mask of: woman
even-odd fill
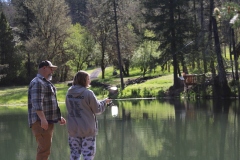
[[[90,85],[90,77],[88,73],[84,71],[79,71],[75,76],[73,81],[73,85],[69,88],[66,97],[66,105],[68,113],[67,124],[68,131],[69,137],[70,155],[70,160],[79,160],[82,153],[84,160],[93,160],[96,152],[96,137],[98,129],[97,123],[96,114],[100,114],[104,112],[107,105],[112,99],[107,99],[98,101],[93,91],[89,90],[88,88]]]

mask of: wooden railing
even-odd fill
[[[191,85],[200,84],[204,82],[204,76],[206,75],[202,74],[185,74],[187,75],[183,75],[184,80],[184,84],[187,85]]]

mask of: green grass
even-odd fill
[[[140,84],[132,85],[127,86],[122,92],[120,89],[120,94],[119,94],[118,98],[150,97],[154,97],[158,96],[160,91],[162,91],[167,90],[170,86],[174,85],[173,84],[172,80],[173,78],[172,74],[170,74],[162,73],[160,77],[153,79],[148,80],[145,82]],[[0,102],[0,106],[19,105],[17,106],[22,105],[27,106],[28,86],[13,86],[11,87],[0,87],[0,95],[1,97]],[[107,67],[105,71],[105,79],[101,79],[101,72],[99,75],[98,80],[101,82],[109,84],[113,86],[117,86],[120,88],[120,80],[119,76],[114,76],[112,75],[113,71],[113,67]],[[55,85],[57,89],[57,97],[59,102],[64,103],[65,99],[66,93],[69,87],[66,83],[57,83],[59,84],[55,84]],[[98,99],[102,99],[108,97],[108,91],[101,88],[89,88],[93,90],[96,95]],[[131,69],[130,72],[130,77],[125,77],[123,81],[127,81],[129,79],[135,79],[142,76],[140,70],[136,69]],[[153,76],[160,75],[160,71],[153,73],[147,73],[146,76]],[[85,70],[89,73],[90,73],[95,69],[91,69],[89,70]],[[161,69],[156,69],[159,70]]]
[[[63,102],[65,102],[65,98],[67,91],[69,87],[67,84],[68,83],[62,83],[60,84],[55,84],[55,86],[57,89],[57,95],[58,101]]]
[[[1,87],[0,90],[0,95],[1,97],[0,102],[0,106],[11,105],[17,104],[18,105],[27,105],[28,90],[28,86],[24,86],[18,87],[12,86],[14,87],[4,87],[6,88]],[[57,95],[58,101],[63,102],[65,101],[65,97],[67,89],[69,88],[67,85],[67,83],[60,83],[55,85],[57,89]]]
[[[164,76],[160,76],[160,77],[148,80],[146,82],[138,84],[130,85],[128,86],[120,93],[119,98],[130,98],[134,97],[135,98],[140,97],[144,98],[149,97],[156,97],[160,96],[159,93],[159,91],[166,91],[169,87],[173,85],[172,79],[172,75],[166,75]]]
[[[0,100],[0,104],[26,104],[27,101],[26,100],[28,87],[26,86],[15,86],[11,87],[1,87],[0,90],[0,95],[1,99]]]
[[[120,93],[117,98],[134,98],[139,97],[137,98],[146,97],[155,97],[160,96],[159,92],[164,91],[166,91],[169,87],[173,85],[173,75],[168,73],[164,73],[160,71],[160,67],[158,67],[155,72],[147,72],[145,76],[145,77],[152,76],[157,76],[161,75],[160,77],[148,80],[147,81],[143,83],[126,86]],[[98,78],[100,82],[110,84],[113,86],[117,86],[118,88],[122,88],[120,87],[121,83],[121,78],[120,80],[119,76],[112,76],[113,70],[112,66],[105,69],[105,79],[101,79],[101,73]],[[131,68],[130,71],[130,76],[128,77],[124,77],[123,79],[125,83],[128,79],[132,80],[143,76],[139,69]],[[101,92],[102,97],[107,97],[108,95],[106,94],[102,94]],[[94,90],[95,92],[100,94],[101,93],[97,91],[99,90]]]

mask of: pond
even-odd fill
[[[233,160],[240,159],[240,129],[239,125],[240,121],[239,114],[240,112],[238,100],[209,100],[205,101],[201,100],[194,102],[183,100],[132,100],[120,101],[113,101],[117,108],[118,113],[113,114],[110,107],[102,115],[98,116],[99,126],[99,133],[97,137],[97,151],[95,160],[203,160]],[[27,118],[27,106],[8,107],[0,106],[0,160],[31,160],[35,159],[36,147],[35,139],[32,135],[31,131],[28,127]],[[69,149],[67,139],[67,131],[66,126],[55,125],[55,127],[50,160],[69,160]],[[61,109],[64,117],[66,114],[65,104],[61,104]]]

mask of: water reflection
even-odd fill
[[[111,112],[113,117],[117,117],[118,113],[118,108],[115,104],[114,106],[111,106]]]
[[[108,108],[104,114],[98,117],[99,123],[99,134],[97,137],[97,152],[95,160],[165,160],[197,160],[201,159],[210,160],[222,160],[239,159],[240,144],[239,113],[239,101],[233,100],[222,100],[214,101],[210,100],[206,101],[200,100],[196,102],[177,100],[135,100],[131,101],[113,101],[118,108],[118,113],[113,116],[111,108]],[[35,150],[36,146],[35,139],[32,135],[27,123],[27,107],[0,107],[0,151],[1,159],[22,160],[33,160],[35,156]],[[67,131],[66,126],[56,125],[53,141],[52,152],[50,160],[67,160],[69,156],[69,152],[67,140]],[[63,104],[61,108],[64,115],[66,115],[66,110]]]

